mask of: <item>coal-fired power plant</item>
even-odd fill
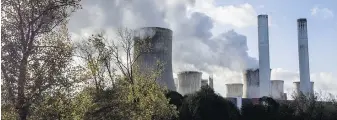
[[[259,79],[259,69],[250,69],[246,70],[243,74],[244,78],[243,79],[243,98],[259,98],[260,87],[258,86],[260,85],[259,82],[260,82]]]
[[[270,76],[270,67],[269,48],[269,36],[268,19],[268,15],[258,15],[258,40],[259,58],[259,85],[260,89],[259,96],[261,97],[265,96],[269,96],[271,95]]]
[[[243,93],[243,84],[239,83],[233,83],[231,84],[226,84],[226,90],[227,92],[226,97],[242,97]]]
[[[172,66],[172,31],[169,29],[157,27],[146,27],[140,29],[136,31],[134,50],[134,57],[136,60],[135,64],[139,69],[140,72],[144,74],[146,73],[150,73],[151,75],[152,71],[154,71],[160,68],[163,68],[161,73],[157,80],[158,84],[165,86],[169,89],[174,91],[176,90],[173,77]],[[161,67],[157,67],[161,65],[164,65]]]
[[[202,72],[196,71],[184,71],[177,74],[178,78],[173,80],[172,61],[172,32],[170,29],[157,27],[145,27],[136,31],[134,50],[134,58],[138,58],[136,60],[135,66],[139,67],[140,73],[151,73],[158,70],[160,67],[161,73],[157,80],[160,85],[165,86],[169,89],[178,92],[183,95],[189,94],[198,91],[201,87],[207,85],[213,89],[213,76],[211,73],[208,79],[202,79]],[[285,84],[283,80],[270,80],[271,76],[269,49],[269,40],[268,15],[257,15],[258,21],[258,37],[259,67],[247,69],[243,72],[243,84],[239,83],[233,84],[226,84],[226,88],[222,88],[227,90],[226,97],[260,98],[266,96],[276,99],[280,99],[284,100],[287,99],[287,95],[284,91],[284,86]],[[312,94],[314,82],[310,82],[310,71],[309,66],[307,21],[304,17],[297,20],[298,40],[299,67],[300,75],[300,82],[294,82],[296,95],[300,92],[307,94]]]
[[[178,74],[178,92],[183,95],[189,94],[198,91],[201,87],[202,73],[197,71],[184,71],[179,73]]]
[[[311,94],[310,85],[310,73],[309,62],[308,43],[307,25],[307,21],[305,18],[301,18],[297,20],[298,38],[298,46],[299,64],[300,82],[299,90],[304,94],[307,95],[307,94]]]

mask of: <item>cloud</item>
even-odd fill
[[[197,0],[194,10],[195,11],[203,13],[211,17],[214,21],[219,23],[223,25],[227,25],[229,24],[239,28],[245,27],[258,24],[257,23],[257,14],[255,10],[252,5],[247,3],[243,4],[235,5],[221,6],[217,6],[214,4],[214,0]]]
[[[215,78],[214,82],[216,91],[225,96],[225,83],[238,83],[242,82],[242,75],[241,71],[247,68],[257,67],[257,60],[248,55],[247,38],[234,30],[224,31],[216,35],[212,33],[212,29],[219,24],[231,25],[237,28],[250,26],[256,24],[256,13],[253,7],[249,4],[222,6],[218,6],[214,5],[212,0],[159,0],[144,0],[140,1],[134,0],[82,0],[83,8],[75,13],[70,19],[69,28],[73,39],[78,39],[89,35],[103,29],[107,31],[107,35],[111,37],[115,29],[119,27],[128,27],[133,29],[148,26],[166,27],[173,31],[173,64],[174,72],[178,72],[184,70],[199,70],[205,72],[205,74],[214,74]],[[276,72],[279,77],[276,79],[283,79],[291,81],[296,79],[295,74],[291,72],[281,72]],[[325,74],[316,79],[320,79]]]
[[[328,8],[321,8],[317,6],[316,6],[312,8],[311,11],[311,15],[314,16],[321,17],[325,19],[334,17],[334,15],[333,11]]]

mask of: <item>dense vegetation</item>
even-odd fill
[[[135,63],[139,51],[132,52],[134,31],[124,28],[116,31],[115,38],[109,39],[102,33],[95,34],[77,43],[72,40],[67,29],[68,16],[81,7],[78,0],[1,0],[1,81],[1,120],[24,120],[28,119],[59,120],[98,120],[102,119],[125,120],[174,120],[178,119],[185,120],[215,120],[219,119],[242,120],[277,120],[332,120],[337,119],[337,105],[333,100],[323,103],[316,100],[317,98],[296,97],[292,102],[279,103],[269,97],[260,98],[260,104],[246,104],[240,110],[231,102],[217,94],[207,86],[194,93],[184,96],[174,91],[170,91],[160,86],[155,82],[162,69],[162,63],[158,63],[157,68],[146,74],[140,73]],[[151,50],[146,41],[151,38],[144,36],[139,44],[145,50]]]

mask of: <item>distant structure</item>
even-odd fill
[[[209,78],[209,86],[214,89],[213,82],[213,75],[210,75]]]
[[[239,83],[234,83],[230,84],[226,84],[226,90],[227,92],[226,97],[239,97],[241,98],[243,94],[243,84]]]
[[[178,73],[178,92],[183,95],[189,94],[197,91],[200,90],[201,86],[202,73],[197,71],[185,71]]]
[[[296,95],[300,94],[298,93],[302,91],[300,89],[301,83],[301,82],[293,82],[293,83],[295,87],[295,95]],[[309,89],[309,93],[314,94],[314,82],[310,82]]]
[[[284,96],[284,81],[282,80],[271,80],[271,87],[272,85],[271,89],[272,87],[271,92],[271,97],[274,99],[281,99],[279,100],[283,99],[281,100],[285,99]]]
[[[309,62],[308,43],[307,25],[307,21],[305,18],[301,18],[297,20],[298,38],[298,45],[299,63],[300,82],[299,90],[304,94],[307,95],[307,94],[311,94],[310,85],[310,73]]]
[[[143,74],[151,74],[153,70],[154,71],[159,68],[159,64],[163,64],[161,75],[158,77],[157,82],[161,85],[165,86],[169,89],[175,91],[176,91],[175,85],[173,77],[172,66],[172,32],[170,29],[157,27],[146,27],[138,30],[137,31],[135,38],[134,36],[135,41],[134,48],[134,58],[138,57],[138,58],[135,63],[135,64],[139,69],[139,71]],[[145,38],[151,38],[149,39],[143,39]]]
[[[259,94],[260,90],[259,84],[260,86],[259,79],[259,69],[250,69],[246,70],[243,74],[244,78],[243,76],[243,98],[259,98],[260,96]]]
[[[201,82],[201,86],[207,86],[208,84],[208,80],[206,79],[202,79]]]
[[[268,15],[258,15],[258,40],[259,58],[259,71],[260,91],[259,93],[260,97],[267,96],[271,96],[270,76],[270,67],[269,48],[269,36],[268,19]]]

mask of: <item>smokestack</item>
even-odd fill
[[[307,21],[305,18],[301,18],[297,20],[298,34],[298,45],[299,63],[300,81],[300,89],[299,89],[303,94],[308,95],[306,94],[311,94],[310,85],[310,72],[309,63],[308,42],[307,25]]]
[[[259,56],[259,69],[260,93],[260,97],[266,96],[270,96],[271,95],[270,80],[270,67],[269,48],[269,39],[268,20],[268,15],[258,15],[258,38]]]

